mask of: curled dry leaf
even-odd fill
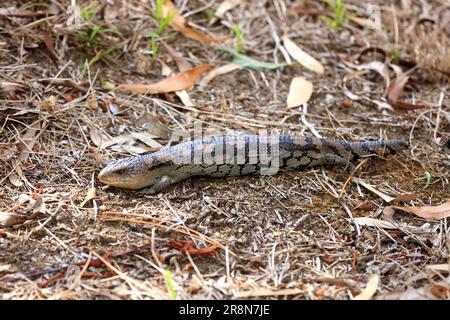
[[[150,151],[155,151],[161,148],[163,146],[153,139],[157,137],[157,136],[149,132],[136,132],[129,134],[124,134],[115,137],[109,138],[104,135],[99,133],[95,127],[90,126],[90,136],[93,143],[102,150],[112,146],[114,146],[112,149],[120,152],[124,150],[131,153],[135,154],[139,154]],[[150,147],[150,149],[138,146],[133,145],[137,139],[145,144]]]
[[[438,206],[416,206],[410,207],[388,206],[383,210],[383,214],[386,220],[392,222],[394,221],[393,217],[396,211],[399,210],[410,213],[425,219],[433,219],[437,220],[446,218],[450,216],[450,201]]]
[[[215,12],[215,16],[216,16],[220,18],[228,11],[232,9],[236,6],[238,5],[241,0],[224,0],[218,7]]]
[[[386,61],[388,56],[388,54],[384,48],[371,46],[369,47],[363,48],[360,52],[352,56],[350,60],[351,61],[353,62],[359,60],[364,56],[369,53],[376,53],[380,54],[383,58],[383,61]]]
[[[382,76],[384,80],[386,88],[386,89],[389,88],[390,84],[390,80],[388,67],[383,63],[379,61],[371,61],[370,63],[355,66],[357,70],[372,70],[376,72]]]
[[[301,77],[295,77],[291,82],[290,86],[287,100],[287,104],[288,108],[297,107],[309,101],[313,91],[313,84],[309,81]]]
[[[105,101],[101,101],[105,103],[112,115],[117,116],[122,114],[123,112],[122,108],[112,99],[109,99]]]
[[[3,81],[1,82],[0,83],[0,94],[10,93],[21,92],[25,92],[26,90],[26,86],[23,84],[16,83]]]
[[[292,57],[294,59],[299,63],[305,67],[319,74],[324,74],[324,68],[322,64],[310,55],[304,51],[285,35],[283,38],[283,42],[285,47],[288,52]]]
[[[361,293],[354,297],[354,300],[367,300],[371,299],[376,292],[378,287],[379,281],[379,277],[378,275],[374,275],[368,282],[366,287]]]
[[[96,196],[96,189],[95,187],[91,187],[88,191],[86,196],[84,200],[80,205],[82,207],[84,207],[88,201],[89,201],[95,198]]]
[[[239,65],[234,63],[230,63],[223,66],[218,67],[212,70],[201,80],[200,84],[201,86],[205,86],[216,77],[216,76],[225,74],[233,71],[237,69],[243,68]]]
[[[6,226],[10,226],[20,224],[28,220],[34,219],[38,215],[41,213],[45,213],[46,209],[45,201],[42,196],[37,194],[28,195],[24,194],[19,197],[18,203],[14,206],[3,211],[0,211],[0,225]]]
[[[192,66],[182,55],[182,54],[178,52],[166,43],[162,41],[163,46],[165,47],[169,54],[170,55],[177,65],[180,72],[188,70],[192,68]]]
[[[166,125],[170,123],[170,121],[160,114],[153,115],[145,113],[135,121],[135,125],[140,128],[145,129],[146,132],[151,135],[155,138],[161,138],[164,140],[169,140],[172,132]]]
[[[55,111],[57,102],[57,98],[53,95],[52,95],[47,98],[44,99],[41,104],[41,108],[50,112],[51,112]]]
[[[194,40],[205,43],[209,43],[220,42],[226,39],[225,37],[218,38],[209,36],[198,30],[188,26],[186,19],[180,15],[175,5],[170,0],[166,0],[163,5],[163,15],[165,18],[173,16],[173,17],[170,23],[170,26],[179,31],[185,36]]]
[[[400,74],[402,75],[398,75],[390,85],[387,91],[387,96],[388,100],[396,109],[408,111],[406,110],[412,110],[424,108],[428,107],[427,105],[419,104],[413,104],[405,102],[400,100],[404,90],[404,87],[410,78],[404,74]]]
[[[192,69],[178,73],[159,82],[152,84],[123,84],[118,87],[123,90],[130,91],[143,94],[155,94],[178,91],[185,90],[190,88],[198,81],[202,74],[209,70],[213,66],[209,64],[203,64]]]

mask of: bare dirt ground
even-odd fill
[[[0,8],[0,295],[2,299],[221,299],[257,298],[278,299],[351,299],[361,294],[378,299],[426,298],[441,299],[449,298],[449,242],[448,207],[440,212],[443,217],[425,218],[399,211],[390,225],[382,211],[390,205],[426,208],[448,204],[450,187],[450,103],[448,94],[450,69],[450,7],[447,1],[346,1],[347,17],[340,26],[330,26],[337,13],[323,1],[242,1],[219,17],[214,15],[222,1],[174,1],[179,11],[194,29],[224,41],[207,43],[189,38],[171,25],[159,35],[154,1],[75,1],[83,13],[80,21],[70,9],[71,1],[1,1]],[[403,139],[411,143],[409,149],[393,157],[372,157],[360,165],[358,183],[339,167],[320,167],[305,171],[283,172],[273,176],[187,180],[155,196],[103,186],[96,178],[100,169],[114,159],[152,151],[168,142],[172,129],[193,130],[194,121],[201,121],[205,130],[216,127],[251,133],[264,128],[271,132],[313,136],[309,123],[322,137],[352,141]],[[282,41],[284,34],[323,65],[326,72],[318,74],[295,62],[282,68],[258,71],[246,68],[220,75],[205,85],[196,84],[187,92],[192,103],[183,103],[175,93],[141,94],[119,89],[120,84],[159,82],[187,62],[192,67],[207,63],[219,67],[232,61],[232,57],[220,48],[242,46],[242,53],[260,61],[280,63],[290,62]],[[292,78],[302,76],[314,84],[306,115],[301,107],[288,108],[286,102]],[[402,69],[410,77],[400,101],[389,99],[385,79],[376,71],[359,67],[377,60],[391,84]],[[235,24],[243,35],[238,42]],[[413,103],[422,107],[406,111]]]

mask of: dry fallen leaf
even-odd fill
[[[120,89],[134,92],[144,94],[156,94],[177,91],[185,90],[190,88],[197,82],[201,75],[210,69],[213,66],[209,64],[203,64],[192,69],[178,73],[159,82],[151,84],[123,84],[119,86]]]
[[[267,289],[261,288],[263,289],[257,289],[246,291],[240,292],[235,295],[235,298],[246,298],[253,297],[274,296],[280,296],[295,295],[300,294],[304,292],[304,290],[300,289],[294,289],[296,288],[291,289],[287,289],[273,290]]]
[[[41,213],[45,213],[46,209],[45,201],[41,195],[37,194],[27,195],[28,194],[23,194],[19,196],[18,203],[12,207],[0,212],[0,225],[6,226],[10,226],[22,223],[28,220],[34,219],[35,217]]]
[[[22,222],[26,221],[26,217],[22,215],[15,214],[13,213],[0,211],[0,225],[6,226],[6,227],[14,225],[24,223]]]
[[[153,139],[158,137],[163,134],[153,134],[150,132],[134,132],[130,134],[123,134],[115,137],[109,138],[104,135],[99,133],[95,127],[90,126],[90,136],[93,143],[101,150],[105,149],[109,147],[115,151],[120,152],[124,151],[133,154],[140,154],[148,152],[152,152],[160,149],[163,146]],[[134,145],[137,139],[151,148],[135,145]],[[159,132],[163,133],[162,128],[156,128],[152,132],[158,133]]]
[[[1,264],[0,267],[0,273],[5,272],[10,272],[14,270],[15,269],[13,265],[11,264]]]
[[[209,43],[220,42],[226,39],[225,37],[218,38],[207,35],[202,32],[187,25],[186,19],[179,14],[177,9],[175,5],[170,0],[166,0],[163,5],[163,16],[166,18],[172,16],[174,16],[169,24],[171,26],[175,29],[179,31],[185,36],[194,40],[205,43]]]
[[[184,36],[200,42],[207,43],[221,42],[227,39],[226,37],[220,37],[218,38],[207,35],[198,30],[193,28],[186,25],[181,25],[183,26],[174,26],[174,28],[179,30]]]
[[[425,266],[425,270],[440,271],[449,273],[450,271],[450,265],[447,263],[443,264],[433,264]]]
[[[161,41],[163,45],[166,49],[171,57],[175,62],[177,65],[180,72],[192,69],[192,65],[184,58],[182,54],[178,52],[166,43],[163,41]]]
[[[402,194],[396,197],[395,198],[392,202],[395,203],[405,202],[414,200],[418,198],[418,195],[413,193],[411,194]]]
[[[375,30],[380,28],[380,26],[375,22],[371,19],[369,19],[358,17],[350,17],[350,20],[363,27],[367,27],[367,28]]]
[[[89,126],[89,133],[91,140],[94,144],[96,146],[101,148],[99,149],[103,149],[109,146],[108,142],[110,139],[106,136],[100,133],[94,126],[90,125]]]
[[[295,77],[291,82],[290,86],[287,100],[287,104],[288,108],[297,107],[309,101],[313,91],[313,84],[309,81],[301,77]]]
[[[175,93],[180,99],[184,106],[191,107],[195,106],[194,105],[190,99],[190,98],[186,90],[181,90],[183,91],[176,91]]]
[[[131,136],[139,140],[147,145],[153,149],[159,149],[163,147],[161,144],[153,139],[157,137],[147,132],[134,132],[130,134],[132,135]]]
[[[446,218],[450,216],[450,201],[438,206],[418,206],[408,207],[390,206],[386,207],[383,211],[384,216],[386,220],[392,222],[394,221],[393,217],[395,213],[395,210],[399,210],[414,214],[422,218],[427,219],[433,219],[437,220]]]
[[[361,293],[354,297],[354,300],[367,300],[371,299],[376,292],[378,287],[379,281],[379,277],[378,275],[374,275],[368,282],[366,287]]]
[[[370,226],[382,228],[387,229],[398,229],[395,225],[390,222],[371,218],[367,217],[356,217],[358,218],[354,218],[354,220],[358,225],[365,226]]]
[[[428,107],[427,105],[419,104],[413,104],[405,102],[400,100],[404,90],[404,87],[409,79],[409,77],[404,74],[400,74],[402,75],[397,76],[394,80],[390,85],[387,91],[387,97],[389,102],[396,108],[402,110],[412,110],[424,108]]]
[[[53,62],[57,65],[58,58],[56,54],[55,55],[54,44],[53,35],[51,29],[45,30],[43,38],[45,46],[46,47],[48,52],[50,55]]]
[[[27,180],[22,171],[21,166],[22,163],[26,162],[29,156],[33,151],[33,148],[46,128],[48,122],[43,122],[41,129],[41,121],[36,121],[28,127],[28,130],[20,137],[19,141],[20,145],[18,148],[20,152],[17,158],[11,160],[15,172],[12,172],[8,177],[9,181],[16,186],[21,186],[25,181],[27,184]]]
[[[0,94],[3,94],[13,92],[25,92],[27,87],[23,84],[16,83],[3,81],[1,82],[0,83]]]
[[[154,151],[154,149],[146,147],[139,145],[131,145],[124,144],[120,145],[113,146],[110,148],[114,151],[122,153],[127,153],[133,155],[138,155]]]
[[[142,116],[137,119],[134,123],[136,127],[144,129],[147,133],[151,135],[155,138],[161,138],[164,140],[169,140],[172,132],[166,125],[172,121],[159,114],[153,115],[146,113],[145,112]]]
[[[437,284],[435,284],[431,287],[430,291],[432,295],[433,294],[436,297],[444,300],[448,300],[450,296],[450,289],[445,286]]]
[[[283,42],[286,49],[291,56],[299,63],[305,67],[317,73],[322,74],[324,73],[324,68],[322,64],[310,55],[304,51],[285,35],[283,38]]]
[[[395,198],[385,194],[382,192],[376,189],[371,185],[367,183],[366,183],[360,179],[354,177],[353,176],[352,181],[361,185],[370,191],[376,194],[382,198],[382,199],[388,203],[389,203],[395,199]]]
[[[161,65],[161,72],[162,76],[167,77],[173,75],[174,72],[173,71],[164,61],[160,60],[159,61]]]
[[[242,69],[243,68],[239,65],[234,63],[230,63],[216,68],[212,70],[201,80],[200,84],[201,86],[205,86],[217,76],[220,75],[228,73],[238,69]]]

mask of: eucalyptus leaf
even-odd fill
[[[259,61],[242,54],[238,53],[236,50],[229,48],[221,48],[225,51],[233,56],[233,63],[234,63],[243,67],[246,68],[255,70],[260,71],[264,69],[274,69],[282,67],[289,65],[285,63],[279,64],[264,62]]]

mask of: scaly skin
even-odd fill
[[[381,155],[394,153],[401,149],[406,148],[407,144],[401,140],[396,140],[361,142],[331,141],[324,139],[285,135],[278,136],[274,135],[268,136],[244,135],[242,136],[229,136],[211,137],[182,143],[172,147],[163,148],[157,152],[146,155],[126,158],[115,161],[105,167],[99,174],[99,179],[102,183],[117,187],[132,189],[138,189],[150,187],[147,191],[151,193],[156,193],[175,183],[186,179],[192,176],[226,177],[250,174],[274,174],[280,169],[288,170],[293,169],[300,169],[320,165],[342,165],[351,170],[355,167],[350,163],[366,155],[373,154]],[[215,153],[226,156],[215,157]]]

